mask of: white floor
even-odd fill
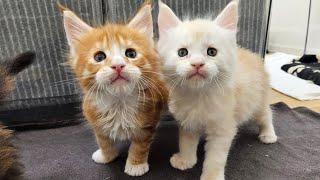
[[[268,72],[270,76],[270,81],[272,88],[280,92],[297,99],[300,100],[311,100],[320,99],[320,86],[316,85],[313,83],[309,81],[304,80],[297,77],[289,74],[281,70],[281,66],[285,64],[290,63],[294,58],[298,57],[293,55],[282,53],[273,53],[275,54],[270,54],[266,55],[265,62],[265,67]]]

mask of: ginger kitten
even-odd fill
[[[179,152],[173,155],[170,160],[171,165],[177,169],[184,170],[191,168],[196,164],[197,160],[196,152],[199,139],[202,134],[206,135],[205,158],[201,179],[206,180],[224,179],[224,171],[229,150],[233,139],[237,132],[238,125],[252,118],[260,127],[259,139],[264,143],[274,143],[277,139],[272,122],[272,115],[268,100],[270,87],[268,81],[268,77],[263,67],[261,58],[246,50],[237,47],[236,38],[238,15],[238,2],[233,0],[214,21],[202,19],[198,19],[191,21],[180,21],[169,7],[160,2],[160,10],[158,20],[160,35],[158,46],[158,51],[164,64],[164,71],[171,89],[169,96],[169,108],[180,125],[180,131]]]
[[[96,152],[93,153],[92,158],[96,163],[108,163],[114,160],[118,155],[118,151],[115,146],[116,141],[131,140],[127,161],[125,167],[125,173],[132,176],[140,176],[149,171],[148,159],[149,149],[158,123],[160,119],[160,114],[167,101],[167,92],[164,82],[161,77],[159,60],[153,44],[153,25],[151,13],[151,4],[145,4],[134,18],[127,24],[112,24],[108,23],[104,26],[95,28],[91,27],[81,20],[70,10],[64,9],[63,13],[64,19],[64,25],[70,49],[69,62],[80,84],[84,94],[83,103],[83,108],[84,114],[94,131],[99,148]]]

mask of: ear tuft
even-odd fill
[[[69,10],[68,8],[64,6],[59,2],[58,1],[57,5],[60,12],[61,13],[63,14],[63,12]]]
[[[75,43],[77,43],[83,35],[93,29],[87,24],[84,22],[71,11],[69,10],[64,10],[63,13],[64,26],[68,43],[71,49],[74,48]]]
[[[160,0],[159,1],[159,12],[158,19],[159,31],[160,37],[165,36],[166,33],[171,29],[179,25],[181,22],[180,20],[169,7]]]
[[[135,29],[148,36],[148,37],[152,42],[153,40],[153,25],[152,14],[151,12],[152,10],[150,2],[146,1],[142,7],[131,21],[129,22],[128,26]]]
[[[238,7],[239,1],[237,0],[233,0],[235,1],[230,2],[225,8],[218,16],[215,21],[217,25],[225,29],[232,30],[230,31],[235,31],[237,30],[238,18]]]

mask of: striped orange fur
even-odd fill
[[[151,11],[151,7],[148,3],[143,6],[135,17],[127,24],[114,24],[108,23],[104,26],[95,28],[91,27],[85,23],[72,12],[66,8],[62,8],[64,16],[64,24],[70,49],[69,62],[80,84],[84,94],[83,105],[83,109],[85,117],[93,128],[99,148],[92,156],[93,160],[98,163],[109,163],[117,157],[118,151],[114,145],[118,140],[129,140],[132,142],[130,147],[125,169],[126,173],[133,176],[140,176],[147,172],[149,168],[147,161],[150,147],[162,111],[167,102],[168,93],[164,82],[161,76],[160,63],[158,55],[154,48],[153,41],[153,33]]]

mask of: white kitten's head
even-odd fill
[[[216,87],[224,81],[228,81],[231,77],[235,67],[237,50],[236,38],[238,17],[238,1],[232,1],[214,21],[201,19],[190,21],[180,21],[179,19],[168,6],[159,1],[160,8],[158,20],[160,37],[159,36],[158,49],[159,53],[164,63],[164,70],[171,83],[175,83],[188,88],[202,88],[210,86]]]

